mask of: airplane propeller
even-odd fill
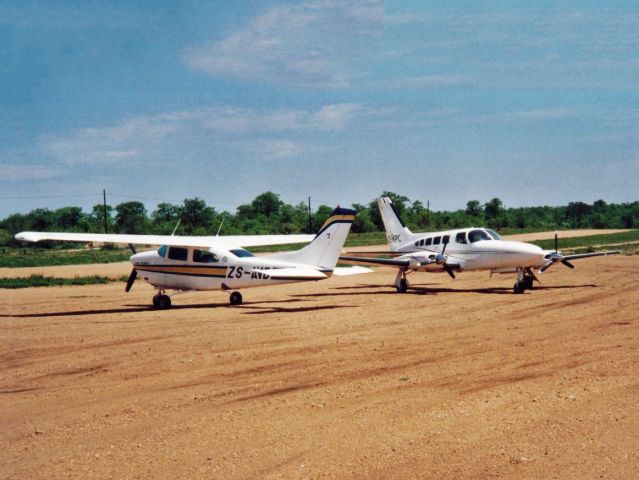
[[[567,260],[562,253],[558,251],[558,236],[556,231],[554,241],[555,251],[550,253],[548,257],[549,258],[548,262],[541,267],[539,271],[542,273],[546,270],[551,266],[558,262],[560,262],[569,268],[574,269],[574,265]]]
[[[445,242],[441,253],[436,255],[435,259],[436,263],[442,265],[442,266],[446,272],[450,275],[452,279],[455,279],[455,275],[452,269],[448,264],[447,262],[448,258],[445,254],[445,251],[449,242]]]
[[[134,268],[131,272],[131,273],[127,281],[126,287],[125,288],[125,292],[129,292],[131,288],[137,277],[137,270]]]

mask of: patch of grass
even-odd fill
[[[53,266],[86,264],[107,263],[119,262],[128,260],[131,255],[130,250],[120,249],[94,250],[52,250],[32,247],[18,248],[7,248],[0,249],[0,267],[7,267],[11,268],[28,267]]]
[[[38,287],[65,286],[76,285],[86,285],[105,284],[113,282],[126,281],[126,277],[115,279],[98,275],[84,277],[66,278],[47,277],[40,275],[33,275],[29,277],[15,278],[0,278],[0,288],[11,289]]]
[[[618,243],[620,244],[639,241],[639,230],[631,230],[633,231],[608,234],[603,234],[561,239],[561,232],[558,233],[559,237],[559,250],[571,249],[596,245],[609,245],[611,249],[619,249],[611,245]],[[554,239],[548,240],[541,240],[529,242],[548,250],[554,249]]]

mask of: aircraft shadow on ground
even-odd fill
[[[162,312],[162,310],[155,309],[152,305],[140,304],[133,305],[129,304],[121,308],[112,308],[81,310],[76,310],[49,312],[22,314],[0,314],[0,318],[44,318],[51,317],[82,316],[126,313],[149,312]],[[290,299],[286,300],[259,301],[251,302],[245,302],[239,307],[232,307],[227,303],[179,304],[173,304],[169,311],[191,309],[230,308],[255,308],[255,306],[272,303],[297,302],[304,301],[300,299]],[[253,313],[263,313],[261,311]]]
[[[432,287],[425,287],[417,285],[409,285],[406,294],[435,295],[441,293],[467,293],[512,295],[514,290],[510,287],[494,287],[472,288]],[[397,293],[393,285],[386,285],[359,285],[351,287],[337,287],[332,290],[351,290],[350,292],[328,293],[316,293],[292,295],[292,297],[306,298],[319,297],[373,295],[396,295]],[[581,284],[579,285],[570,285],[552,286],[536,285],[532,290],[552,290],[582,288],[598,288],[597,284]],[[383,288],[388,289],[380,291],[379,288]]]
[[[358,308],[358,305],[327,305],[303,307],[295,307],[291,308],[283,307],[261,307],[255,306],[245,307],[243,305],[235,308],[249,308],[255,310],[246,312],[249,315],[277,313],[300,313],[326,310],[330,310],[346,308]],[[288,301],[302,301],[299,299],[294,299]]]

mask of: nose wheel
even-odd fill
[[[163,290],[159,290],[161,291],[153,297],[153,306],[158,309],[163,310],[169,309],[171,306],[171,300],[169,296],[165,294]]]
[[[525,290],[529,290],[533,289],[533,285],[535,277],[531,269],[527,268],[528,269],[521,269],[519,272],[517,281],[514,285],[513,290],[515,294],[524,294]]]

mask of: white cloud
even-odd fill
[[[186,139],[196,142],[222,142],[239,137],[247,146],[254,145],[254,150],[266,152],[266,158],[280,158],[297,155],[302,151],[301,144],[282,137],[304,131],[315,132],[343,130],[358,118],[380,114],[357,104],[345,103],[324,106],[316,110],[298,110],[288,109],[260,110],[220,106],[186,111],[178,111],[133,118],[111,127],[81,129],[64,137],[46,138],[41,141],[41,151],[70,166],[85,165],[112,164],[133,161],[143,158],[150,152],[181,144]]]
[[[14,164],[0,164],[0,180],[7,182],[14,182],[40,180],[44,180],[61,176],[63,172],[61,169],[54,167],[42,165],[28,164],[22,164],[18,165]]]
[[[258,80],[298,87],[336,89],[348,87],[350,82],[350,60],[367,49],[371,35],[378,30],[383,14],[381,4],[377,1],[317,1],[276,7],[255,18],[243,27],[220,40],[201,46],[186,49],[182,55],[188,67],[213,75],[228,75],[250,80]]]

